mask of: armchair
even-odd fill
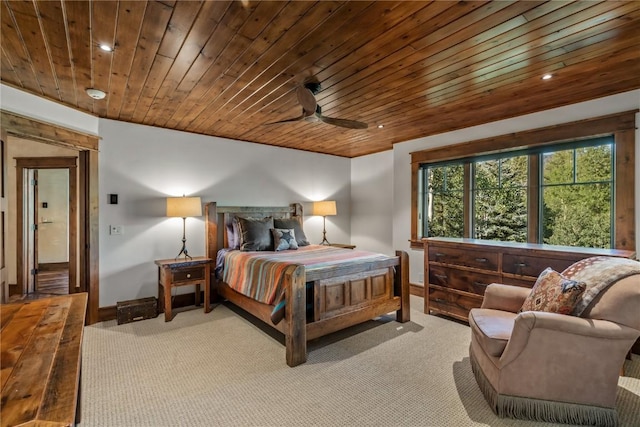
[[[638,272],[627,276],[608,286],[593,299],[579,317],[549,312],[535,311],[518,312],[531,290],[527,288],[492,283],[487,287],[481,308],[471,310],[469,316],[471,331],[470,360],[475,377],[487,401],[495,413],[501,417],[521,418],[541,421],[591,425],[615,426],[618,422],[615,408],[618,377],[627,354],[640,334],[640,262]]]

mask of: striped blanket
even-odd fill
[[[275,325],[284,317],[285,298],[284,279],[286,273],[303,264],[307,273],[322,269],[331,269],[349,264],[366,263],[371,261],[389,259],[386,255],[362,251],[317,245],[310,245],[294,250],[289,250],[277,252],[244,252],[235,250],[226,252],[222,269],[222,279],[234,290],[257,301],[275,306],[271,317]]]

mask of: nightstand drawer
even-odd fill
[[[173,282],[200,280],[204,279],[205,275],[204,267],[195,267],[193,268],[183,269],[172,271]]]

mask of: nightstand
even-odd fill
[[[176,259],[156,260],[155,263],[158,267],[158,298],[160,307],[164,306],[165,322],[172,320],[172,293],[171,288],[176,287],[190,285],[195,285],[195,302],[196,306],[200,306],[200,285],[204,284],[204,309],[205,313],[210,312],[210,265],[213,259],[205,257],[194,257],[191,259]]]
[[[351,249],[355,249],[356,247],[356,245],[347,244],[333,243],[331,244],[329,244],[329,246],[341,248]]]

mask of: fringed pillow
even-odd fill
[[[586,287],[585,283],[579,282],[566,278],[551,268],[547,268],[540,274],[529,295],[524,302],[520,312],[527,311],[538,311],[553,312],[563,314],[570,314],[578,302]]]
[[[298,245],[296,240],[295,233],[294,229],[277,229],[272,229],[275,251],[278,251],[290,249],[298,249]]]

